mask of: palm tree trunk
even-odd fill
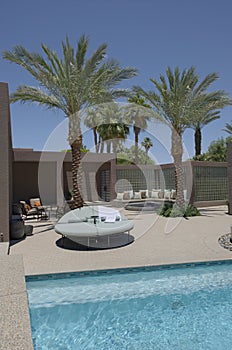
[[[149,149],[146,148],[145,152],[146,150],[146,165],[148,161],[148,153]]]
[[[99,150],[99,146],[97,138],[97,129],[96,125],[93,129],[94,138],[95,150],[97,154]]]
[[[105,144],[103,140],[101,138],[100,149],[100,153],[103,153],[104,149],[104,144]]]
[[[185,204],[184,195],[184,177],[182,163],[183,146],[182,145],[182,135],[177,133],[175,129],[172,132],[172,149],[171,151],[174,162],[175,172],[175,179],[177,196],[176,197],[176,205],[181,208],[183,208]]]
[[[111,147],[111,141],[109,140],[106,141],[107,147],[107,153],[110,153]]]
[[[199,127],[196,127],[195,130],[195,156],[197,156],[201,154],[201,143],[202,139],[201,130]]]
[[[138,137],[140,132],[140,128],[136,126],[134,126],[135,143],[135,164],[139,163],[138,162]]]
[[[78,112],[75,113],[69,116],[69,142],[71,146],[72,158],[72,170],[73,200],[73,204],[71,209],[79,208],[83,207],[84,202],[83,201],[80,190],[82,182],[81,159],[82,137],[80,123],[80,117]]]
[[[116,154],[117,152],[117,140],[115,139],[112,140],[113,153]]]
[[[73,204],[72,209],[79,208],[83,207],[84,202],[81,195],[80,191],[82,182],[81,159],[81,157],[82,137],[81,136],[71,145],[72,155],[72,174],[73,194]]]

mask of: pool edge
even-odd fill
[[[147,271],[167,269],[178,268],[183,268],[196,266],[207,265],[231,264],[232,264],[232,259],[222,259],[224,260],[195,261],[175,263],[171,263],[159,265],[145,265],[141,266],[121,267],[105,269],[89,270],[82,270],[62,272],[58,273],[40,274],[26,275],[25,278],[26,282],[37,280],[45,280],[65,278],[76,277],[94,276],[98,275],[113,274],[121,274],[130,272],[143,271]]]

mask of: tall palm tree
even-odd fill
[[[131,117],[133,112],[133,126],[135,138],[135,164],[139,163],[138,162],[138,143],[139,135],[141,131],[141,129],[146,129],[147,127],[147,122],[150,118],[150,115],[146,114],[145,112],[145,108],[150,108],[152,108],[151,107],[142,96],[137,93],[134,94],[132,94],[128,99],[128,103],[133,104],[134,110],[134,114],[131,107],[133,107],[130,105],[130,111]],[[139,106],[139,108],[136,107]]]
[[[207,93],[206,90],[217,77],[216,73],[208,74],[200,83],[194,67],[180,71],[179,67],[175,68],[173,72],[169,66],[166,71],[166,78],[164,75],[160,75],[159,81],[155,79],[149,79],[154,84],[156,91],[145,91],[140,87],[135,87],[134,91],[139,93],[153,105],[155,109],[164,119],[170,127],[172,132],[171,141],[171,152],[174,162],[176,186],[177,193],[176,204],[180,207],[184,207],[185,204],[183,191],[184,187],[184,181],[182,163],[183,148],[182,141],[182,136],[185,129],[191,126],[191,122],[203,111],[207,110],[206,107],[210,102],[213,104],[218,95],[224,95],[228,102],[227,94],[222,91],[218,91],[215,93]]]
[[[227,123],[226,124],[225,129],[222,130],[225,131],[231,135],[232,135],[232,121],[231,124]]]
[[[76,50],[71,46],[67,36],[66,41],[62,43],[62,49],[63,57],[60,59],[57,53],[49,49],[46,45],[42,44],[42,50],[45,57],[37,53],[30,52],[21,46],[15,46],[12,51],[4,51],[2,57],[25,68],[39,84],[39,87],[34,87],[22,85],[17,88],[16,92],[11,95],[11,102],[35,102],[48,108],[62,110],[65,116],[69,118],[69,141],[72,153],[72,173],[73,189],[74,207],[79,207],[83,206],[83,200],[80,193],[80,187],[82,176],[78,170],[81,163],[81,154],[80,150],[82,145],[81,122],[81,111],[84,107],[112,100],[121,96],[128,96],[128,91],[124,89],[115,89],[115,86],[125,79],[129,79],[137,74],[136,69],[128,67],[122,68],[118,62],[112,59],[105,60],[107,45],[103,44],[97,48],[95,52],[87,59],[86,55],[87,53],[89,41],[87,37],[83,35],[78,42]]]
[[[146,155],[146,162],[147,164],[148,157],[148,153],[151,147],[153,147],[153,143],[151,139],[149,137],[145,137],[141,144],[145,149]]]

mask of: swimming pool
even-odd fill
[[[232,337],[231,327],[232,323],[232,264],[228,262],[216,262],[218,263],[175,265],[164,267],[157,267],[94,272],[27,277],[27,286],[34,346],[36,350],[62,350],[67,349],[84,350],[143,350],[164,350],[207,350],[211,349],[220,350],[231,349]]]

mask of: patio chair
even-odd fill
[[[29,204],[26,203],[26,201],[21,201],[19,202],[21,207],[22,213],[24,219],[34,218],[38,219],[39,217],[39,213],[36,207],[32,208],[31,208]]]
[[[48,219],[48,216],[46,211],[48,208],[48,206],[46,206],[42,205],[41,199],[39,198],[32,198],[28,201],[30,201],[30,206],[32,211],[33,209],[37,210],[38,216],[41,219]]]

